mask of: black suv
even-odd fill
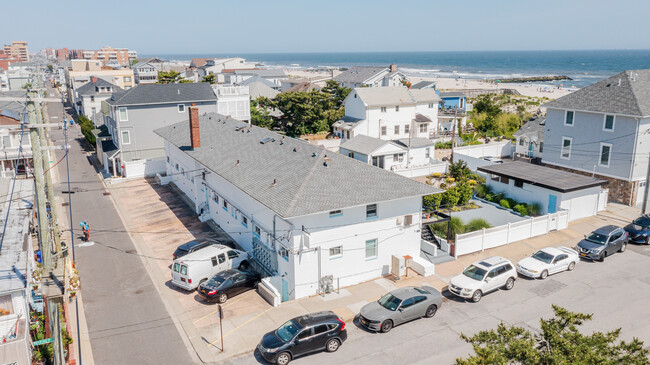
[[[222,243],[215,241],[207,240],[197,241],[199,240],[194,240],[185,243],[181,245],[174,251],[173,256],[173,260],[184,256],[188,254],[196,251],[210,245],[220,244]]]
[[[334,313],[330,311],[324,311],[294,318],[286,322],[276,330],[265,334],[257,348],[266,361],[280,365],[287,365],[293,358],[313,352],[324,350],[334,353],[347,338],[346,324]]]
[[[643,215],[635,220],[624,228],[628,234],[629,240],[635,243],[649,244],[650,238],[650,215]]]

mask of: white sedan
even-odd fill
[[[570,271],[574,269],[576,264],[580,261],[578,253],[573,249],[566,247],[547,247],[538,251],[530,257],[524,259],[518,262],[516,269],[519,274],[532,278],[536,278],[545,279],[548,275],[567,270]]]

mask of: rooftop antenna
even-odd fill
[[[621,84],[621,78],[619,78],[618,81],[618,85],[620,88]]]
[[[277,181],[278,180],[274,179],[272,184],[271,187],[275,186],[277,183]]]

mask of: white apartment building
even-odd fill
[[[391,270],[393,256],[419,258],[422,196],[440,191],[434,188],[296,139],[291,138],[214,113],[200,116],[190,108],[190,120],[161,128],[155,131],[164,139],[167,176],[164,180],[171,181],[192,201],[202,220],[211,219],[227,232],[253,259],[254,266],[269,277],[268,281],[283,301],[319,294],[327,283],[342,287],[352,285],[388,274]]]

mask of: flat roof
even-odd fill
[[[22,179],[16,179],[14,193],[8,217],[9,200],[8,196],[11,190],[12,180],[2,178],[0,182],[0,192],[7,197],[0,211],[0,225],[4,225],[7,218],[7,224],[4,238],[0,253],[0,294],[13,292],[25,288],[27,277],[27,265],[30,240],[29,225],[34,199],[34,180]]]
[[[507,163],[496,164],[479,167],[477,171],[480,171],[513,179],[517,179],[529,184],[535,185],[559,192],[565,193],[598,186],[606,185],[608,181],[552,168],[520,161],[516,161]]]

